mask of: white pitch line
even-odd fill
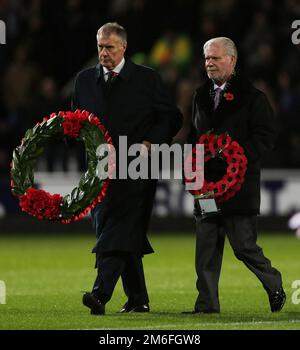
[[[122,330],[147,330],[165,328],[178,328],[185,327],[189,325],[192,325],[193,327],[214,326],[232,326],[253,325],[261,325],[282,324],[299,323],[300,325],[300,318],[299,320],[295,319],[295,320],[262,321],[244,322],[232,322],[224,323],[220,322],[214,323],[215,322],[205,323],[189,323],[168,325],[158,325],[141,327],[125,328],[88,328],[88,330],[117,330],[115,329]]]

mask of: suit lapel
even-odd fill
[[[196,120],[194,121],[195,125],[202,126],[199,128],[204,129],[210,129],[214,126],[212,126],[213,118],[213,99],[211,95],[210,85],[210,81],[208,80],[203,86],[198,89],[197,90],[196,99],[197,111]]]
[[[226,86],[222,97],[219,105],[213,115],[215,122],[218,123],[228,118],[239,109],[243,102],[244,91],[247,87],[247,85],[243,86],[239,83],[239,79],[235,76],[233,76]]]
[[[225,88],[218,107],[214,111],[214,96],[213,85],[211,81],[207,80],[204,85],[197,90],[197,96],[196,101],[199,111],[198,116],[201,120],[201,124],[206,128],[216,128],[224,123],[222,122],[230,117],[236,109],[240,107],[242,96],[242,87],[238,86],[236,77],[233,77],[232,81],[229,82]]]
[[[107,105],[109,101],[109,97],[113,92],[114,88],[122,81],[126,81],[129,80],[131,75],[134,68],[133,64],[129,58],[125,57],[125,64],[121,71],[115,79],[111,84],[107,85],[104,78],[104,73],[103,68],[99,63],[96,67],[96,71],[95,76],[97,85],[101,85],[100,86],[97,90],[98,91],[97,96],[98,99],[104,107],[105,111],[107,109]]]
[[[103,87],[105,83],[104,80],[103,69],[101,65],[97,64],[95,68],[95,82],[94,89],[95,105],[97,109],[98,115],[104,116],[102,117],[106,119],[106,104],[104,91]]]
[[[104,74],[102,65],[98,64],[95,67],[95,75],[93,96],[95,109],[96,109],[95,114],[101,116],[102,119],[105,125],[110,125],[109,114],[109,106],[112,100],[110,98],[114,93],[115,88],[117,88],[117,85],[123,81],[129,80],[133,70],[134,66],[130,59],[126,58],[124,67],[123,68],[118,76],[116,81],[112,83],[110,87],[106,91],[106,83],[104,78]]]

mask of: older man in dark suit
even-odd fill
[[[256,217],[260,208],[260,172],[262,156],[273,147],[275,135],[275,122],[273,112],[264,93],[253,87],[248,80],[234,72],[237,59],[237,48],[231,39],[222,37],[212,39],[205,43],[204,48],[205,66],[208,78],[204,85],[196,90],[193,101],[193,126],[194,142],[201,135],[212,129],[217,134],[226,132],[244,148],[248,161],[248,167],[244,183],[238,193],[228,201],[221,202],[219,206],[220,212],[214,216],[204,217],[196,205],[195,209],[197,236],[196,253],[197,288],[199,293],[193,313],[220,313],[220,308],[218,290],[218,285],[222,261],[224,242],[226,234],[237,258],[242,261],[258,278],[268,294],[272,313],[279,310],[283,307],[285,299],[280,272],[273,268],[257,243]],[[215,181],[221,179],[225,172],[223,161],[214,160],[209,162],[205,171],[206,178]]]
[[[73,98],[73,109],[84,109],[100,117],[112,138],[118,156],[119,136],[126,136],[128,145],[139,143],[144,144],[149,151],[152,144],[169,143],[181,127],[182,117],[180,112],[171,102],[158,74],[152,69],[135,64],[128,58],[124,56],[127,45],[127,35],[125,29],[116,23],[107,23],[98,30],[97,37],[99,63],[96,67],[89,68],[79,73],[76,80]],[[146,236],[156,188],[156,180],[144,179],[133,180],[129,178],[112,180],[107,194],[103,201],[93,210],[92,217],[96,231],[97,241],[93,251],[96,255],[96,262],[98,273],[92,292],[83,294],[83,304],[91,309],[91,313],[101,315],[105,313],[105,305],[110,299],[117,281],[121,275],[125,293],[128,299],[121,311],[126,312],[149,312],[149,300],[143,271],[142,256],[153,251],[151,246]]]

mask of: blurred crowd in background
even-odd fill
[[[0,19],[6,23],[6,45],[0,45],[0,176],[8,175],[13,149],[18,145],[25,131],[33,126],[45,116],[60,110],[70,110],[70,96],[74,77],[78,71],[97,62],[96,32],[101,25],[109,21],[116,21],[125,27],[128,33],[128,44],[127,55],[136,62],[150,66],[159,71],[168,87],[171,95],[184,114],[184,126],[173,141],[183,143],[188,132],[191,104],[194,89],[205,79],[202,48],[205,41],[215,36],[227,36],[233,39],[237,45],[239,54],[238,69],[246,73],[256,86],[267,94],[277,116],[279,134],[275,150],[265,161],[264,166],[268,168],[298,168],[300,164],[300,47],[291,42],[292,22],[300,17],[300,0],[256,0],[252,1],[232,0],[174,0],[170,1],[140,0],[0,0]],[[43,158],[44,170],[50,171],[61,170],[70,171],[70,153],[64,145],[57,142],[46,149]],[[81,148],[73,152],[73,166],[79,171],[85,166]]]

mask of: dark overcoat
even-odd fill
[[[193,136],[191,140],[196,141],[200,135],[212,129],[218,134],[226,132],[244,148],[249,163],[244,184],[241,189],[233,198],[219,204],[222,213],[226,215],[254,215],[259,214],[260,206],[260,177],[262,157],[273,148],[276,132],[274,114],[270,105],[264,93],[255,88],[247,79],[239,76],[233,76],[226,86],[224,93],[231,93],[230,98],[226,99],[223,94],[219,105],[214,112],[214,99],[213,82],[209,79],[200,87],[195,91],[193,102],[193,114],[192,118],[193,126]],[[216,161],[214,165],[212,160],[205,171],[205,177],[215,181],[221,179],[225,169],[223,165]]]
[[[135,64],[126,58],[124,67],[109,87],[104,81],[102,65],[100,65],[81,71],[76,78],[72,104],[72,108],[86,110],[99,117],[111,136],[118,155],[119,136],[127,136],[128,147],[133,144],[146,140],[154,144],[169,143],[180,128],[182,123],[182,115],[175,105],[171,102],[158,74],[150,68]],[[99,253],[115,251],[123,251],[144,254],[153,252],[146,236],[156,188],[156,180],[145,180],[117,179],[111,181],[107,194],[101,203],[91,212],[97,236],[97,241],[93,251]]]

